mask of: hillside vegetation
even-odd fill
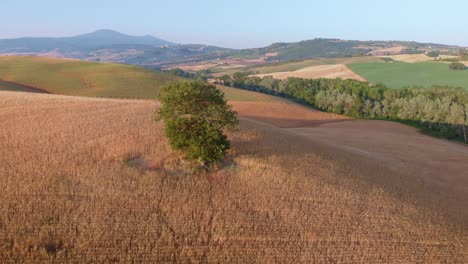
[[[88,62],[84,61],[35,57],[0,57],[0,80],[2,80],[45,90],[50,93],[68,95],[104,97],[147,98],[155,98],[157,92],[162,85],[168,82],[180,79],[172,75],[148,70],[138,67],[120,64]]]
[[[419,86],[428,87],[436,85],[445,86],[462,87],[468,90],[468,71],[456,71],[450,70],[447,64],[443,63],[426,62],[416,63],[392,62],[390,63],[361,63],[348,65],[349,68],[372,83],[383,83],[389,87],[394,88],[401,88],[407,86]]]
[[[153,101],[117,100],[6,92],[0,92],[0,186],[0,259],[10,262],[161,262],[300,263],[323,262],[410,263],[464,263],[467,213],[465,209],[467,158],[468,153],[462,146],[421,135],[411,128],[390,122],[351,121],[322,123],[317,127],[282,129],[244,117],[264,113],[267,122],[270,103],[262,103],[260,109],[250,100],[251,107],[241,112],[241,131],[230,135],[233,146],[224,169],[205,175],[191,175],[180,167],[163,134],[162,124],[153,122],[154,111],[159,106]],[[277,110],[286,119],[291,105],[283,103]],[[313,118],[315,111],[301,108],[303,118]]]
[[[216,82],[232,85],[239,88],[274,95],[291,99],[316,107],[321,110],[358,118],[377,119],[385,119],[408,123],[419,126],[434,135],[451,139],[455,139],[468,143],[468,90],[461,88],[434,86],[430,88],[421,88],[417,87],[397,89],[391,89],[382,84],[373,85],[363,81],[336,79],[304,79],[291,77],[283,80],[276,79],[271,76],[266,76],[262,78],[255,76],[247,76],[241,73],[237,73],[232,77],[219,78]]]
[[[257,58],[270,53],[274,53],[277,55],[269,57],[269,60],[277,60],[282,61],[303,59],[312,58],[333,58],[359,56],[368,54],[375,55],[392,55],[401,53],[406,54],[423,53],[428,50],[442,50],[452,52],[457,52],[460,47],[428,43],[423,43],[399,41],[363,41],[351,40],[331,39],[317,38],[315,39],[289,43],[275,43],[266,47],[253,49],[243,50],[237,52],[232,55],[234,57],[249,59]]]

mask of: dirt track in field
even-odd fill
[[[286,79],[290,77],[305,78],[305,79],[328,78],[332,79],[334,78],[349,79],[353,79],[362,81],[366,81],[365,79],[352,71],[345,65],[341,64],[335,64],[331,65],[323,65],[307,67],[296,71],[279,72],[264,74],[260,74],[254,75],[259,77],[272,76],[277,79]]]

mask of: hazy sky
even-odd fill
[[[233,0],[229,1],[213,0],[168,0],[164,1],[136,0],[0,0],[0,38],[8,38],[28,36],[67,36],[90,32],[99,29],[113,29],[131,35],[141,35],[150,34],[171,41],[182,43],[199,43],[238,48],[243,48],[264,46],[276,42],[290,42],[318,37],[366,40],[409,40],[461,45],[468,46],[468,0],[447,0],[443,1],[427,0],[389,0],[385,1],[371,0],[324,0],[320,1],[306,0]]]

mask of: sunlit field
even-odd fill
[[[0,185],[3,189],[0,193],[0,259],[16,262],[226,262],[303,263],[318,262],[365,262],[369,263],[410,262],[460,263],[464,262],[467,214],[463,213],[466,188],[466,179],[453,176],[450,171],[438,181],[424,179],[412,170],[389,168],[385,162],[330,143],[324,137],[317,139],[298,129],[282,129],[270,124],[267,115],[247,118],[245,108],[238,108],[241,115],[241,130],[230,135],[234,144],[223,169],[206,174],[192,174],[170,149],[165,139],[161,124],[152,120],[158,103],[150,101],[118,100],[7,92],[0,92]],[[453,168],[463,169],[464,163],[453,159],[466,157],[466,153],[458,152],[458,156],[449,156],[458,148],[450,146],[444,153],[453,160]],[[411,131],[403,130],[401,135],[420,140],[435,140]],[[347,121],[342,123],[320,124],[326,126],[352,124]],[[281,109],[288,111],[286,102]]]

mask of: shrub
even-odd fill
[[[440,54],[440,52],[438,51],[431,51],[426,54],[428,57],[432,57],[434,58],[439,56]]]
[[[191,161],[195,164],[207,169],[213,165],[223,160],[231,144],[224,133],[225,129],[233,129],[237,127],[238,122],[236,114],[227,103],[222,92],[213,85],[198,81],[184,81],[182,82],[173,82],[163,87],[158,97],[162,105],[157,114],[157,120],[162,119],[165,123],[165,132],[170,144],[173,149],[181,151],[187,160]]]
[[[453,70],[465,70],[466,68],[466,66],[462,63],[456,62],[451,63],[449,64],[449,68]]]

